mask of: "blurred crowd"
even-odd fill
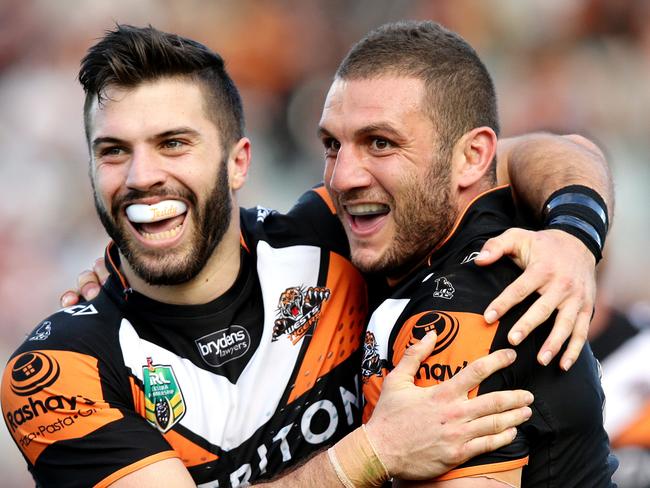
[[[321,179],[322,153],[315,133],[325,91],[344,52],[368,30],[387,21],[409,18],[436,20],[461,34],[476,48],[496,80],[503,136],[535,130],[584,134],[601,146],[611,164],[617,189],[616,219],[607,244],[607,267],[602,270],[601,287],[610,307],[624,311],[650,299],[650,216],[650,166],[647,161],[650,145],[650,0],[492,0],[186,0],[87,0],[0,0],[0,219],[0,356],[3,362],[28,331],[57,307],[60,292],[73,285],[76,275],[102,253],[107,239],[95,215],[87,172],[88,158],[82,123],[83,94],[75,78],[85,50],[116,22],[153,26],[197,39],[221,53],[244,98],[248,136],[253,140],[253,166],[250,180],[239,199],[244,206],[260,204],[285,211],[301,192]],[[23,463],[3,428],[0,434],[0,466],[6,486],[29,486]],[[650,368],[637,380],[645,383],[645,402],[650,396]]]

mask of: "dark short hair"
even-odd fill
[[[489,126],[498,134],[499,130],[495,89],[489,73],[473,48],[457,34],[434,22],[428,21],[402,21],[383,25],[373,30],[353,46],[338,68],[335,76],[342,79],[367,79],[386,75],[409,76],[424,80],[427,95],[425,110],[431,118],[440,137],[441,150],[450,150],[453,145],[463,134],[476,127]]]
[[[109,31],[94,45],[90,48],[81,62],[79,80],[86,94],[84,106],[84,121],[87,138],[89,134],[89,112],[94,100],[101,104],[105,98],[105,90],[111,86],[127,88],[135,87],[144,82],[173,77],[187,78],[198,83],[205,97],[207,114],[219,129],[224,148],[228,148],[242,137],[244,132],[244,119],[241,99],[235,84],[226,71],[222,57],[196,41],[173,34],[163,32],[151,27],[139,27],[117,24],[115,29]]]

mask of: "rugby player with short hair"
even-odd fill
[[[472,360],[506,346],[510,329],[536,297],[532,297],[503,315],[497,327],[487,324],[482,312],[521,272],[511,260],[503,259],[488,267],[477,267],[473,260],[487,240],[515,226],[518,221],[510,188],[497,186],[495,158],[499,128],[494,87],[490,75],[474,50],[458,35],[433,22],[402,22],[378,27],[356,44],[341,64],[326,99],[319,129],[326,153],[325,181],[347,234],[353,263],[362,271],[385,274],[391,289],[390,296],[372,312],[364,344],[364,394],[368,401],[364,421],[372,421],[372,410],[387,375],[408,349],[433,329],[439,334],[436,347],[416,374],[415,385],[427,386],[443,384]],[[517,362],[485,381],[472,395],[503,389],[527,388],[535,394],[532,417],[520,427],[514,443],[473,459],[431,482],[418,482],[417,486],[455,487],[516,486],[609,487],[617,462],[611,457],[602,412],[604,401],[597,362],[586,346],[569,371],[541,366],[535,356],[552,324],[550,319],[519,345]],[[599,260],[609,221],[605,201],[591,188],[575,184],[549,195],[546,222],[573,234],[595,253],[591,258]],[[426,425],[425,413],[415,409],[414,424]]]

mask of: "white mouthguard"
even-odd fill
[[[184,202],[176,200],[165,200],[152,205],[140,204],[134,204],[127,207],[126,212],[127,216],[131,222],[138,223],[150,223],[171,218],[181,214],[187,210],[187,206]]]

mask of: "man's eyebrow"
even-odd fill
[[[375,134],[378,132],[384,133],[398,139],[403,138],[403,134],[388,123],[379,123],[366,126],[356,130],[355,133],[355,137],[363,137]],[[334,137],[328,130],[321,126],[318,129],[317,136],[321,138],[328,137]]]
[[[158,140],[180,135],[187,135],[195,137],[199,137],[200,133],[192,128],[186,127],[179,127],[157,134],[147,139],[152,140]],[[112,136],[96,137],[92,142],[92,148],[102,144],[126,144],[126,141]]]
[[[332,137],[331,133],[328,130],[321,126],[319,126],[317,132],[317,137],[321,138],[326,137]]]
[[[384,133],[396,138],[402,138],[403,134],[388,123],[378,123],[365,126],[355,131],[355,136],[362,137],[374,134],[378,132]]]
[[[94,148],[102,144],[122,144],[125,142],[124,141],[118,138],[112,137],[96,137],[92,142],[92,147]]]
[[[188,135],[194,137],[199,137],[200,133],[194,129],[187,127],[178,127],[155,135],[149,138],[153,140],[164,139],[170,137],[181,135]]]

